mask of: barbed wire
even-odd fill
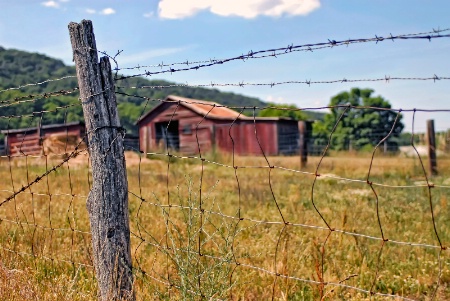
[[[314,204],[314,183],[312,189],[311,200],[317,212],[325,223],[327,227],[312,225],[293,223],[284,218],[270,180],[271,171],[278,168],[314,176],[314,182],[322,175],[319,173],[320,163],[326,156],[327,150],[331,143],[331,138],[334,134],[334,130],[332,130],[328,144],[321,156],[315,172],[307,172],[283,167],[279,167],[272,164],[259,143],[261,154],[267,165],[253,166],[234,165],[234,159],[235,155],[233,152],[233,165],[230,165],[203,158],[200,146],[200,141],[197,134],[195,139],[198,147],[198,156],[178,156],[173,154],[167,149],[167,153],[145,152],[146,156],[158,155],[168,158],[167,176],[169,176],[170,161],[174,159],[186,159],[197,160],[201,163],[200,176],[200,190],[202,186],[204,167],[205,163],[211,164],[232,169],[236,172],[241,169],[249,168],[268,169],[268,186],[274,202],[278,210],[279,216],[282,221],[274,221],[260,220],[248,218],[241,215],[237,216],[226,215],[221,212],[214,211],[203,208],[200,201],[199,207],[175,205],[169,202],[165,205],[159,202],[150,202],[142,197],[142,187],[139,186],[140,195],[134,193],[134,196],[140,199],[142,203],[150,204],[161,208],[173,209],[178,208],[190,211],[198,211],[201,216],[207,213],[217,215],[223,218],[235,220],[237,223],[242,222],[253,222],[259,225],[276,225],[284,227],[278,236],[275,251],[275,263],[277,256],[278,250],[283,232],[289,227],[295,226],[315,229],[329,232],[322,246],[322,260],[320,273],[324,276],[325,247],[329,237],[334,232],[357,237],[362,237],[371,240],[379,241],[381,245],[377,256],[375,274],[371,288],[366,290],[356,287],[356,289],[361,291],[369,295],[374,295],[378,293],[374,290],[381,268],[381,259],[387,244],[401,245],[406,246],[428,248],[442,251],[447,251],[447,247],[443,246],[440,240],[437,231],[433,211],[431,208],[431,214],[433,221],[433,225],[439,245],[393,240],[385,236],[380,219],[381,219],[379,206],[377,205],[376,215],[381,235],[381,237],[361,233],[351,232],[344,230],[331,227],[329,223]],[[383,183],[375,183],[369,180],[377,148],[392,135],[395,124],[401,113],[409,110],[395,109],[388,109],[396,113],[397,118],[394,122],[390,131],[378,144],[374,149],[370,162],[367,178],[365,180],[329,175],[324,176],[340,180],[360,183],[369,186],[378,205],[379,197],[375,187],[408,188],[426,187],[431,192],[431,188],[436,186],[427,180],[426,184],[412,185],[391,185]],[[211,107],[201,118],[196,127],[196,134],[198,131],[198,127],[211,111],[214,107],[220,107],[220,105],[199,102],[197,103]],[[264,270],[265,273],[275,275],[274,290],[276,283],[276,279],[285,277],[278,272],[260,268],[254,265],[248,265],[249,268]],[[179,106],[184,101],[179,100],[175,101],[166,101],[176,107],[170,115],[172,116],[166,128],[166,131],[170,127],[173,117],[176,113]],[[344,109],[341,116],[349,109],[379,109],[381,108],[362,107],[355,107],[347,105],[338,107]],[[442,273],[442,262],[439,258],[439,273],[436,289],[433,293],[434,295],[437,291]],[[201,256],[205,256],[201,250],[201,245],[198,245],[198,251],[193,250],[192,252]],[[329,282],[322,280],[313,282],[319,285],[326,286]],[[387,294],[382,295],[394,298],[405,298],[402,296]],[[293,277],[300,281],[312,281],[308,279]],[[414,113],[422,110],[420,109],[411,109],[410,111]],[[256,138],[259,136],[255,126],[255,130],[254,134]],[[335,124],[335,128],[341,122],[339,118]],[[253,122],[256,123],[256,117],[253,113]],[[240,187],[239,180],[236,178],[238,187]],[[202,231],[202,222],[198,231]],[[250,107],[254,112],[257,107]],[[424,173],[425,171],[422,161],[421,163]],[[145,240],[142,235],[138,238]],[[346,288],[355,288],[351,285]],[[169,193],[169,188],[167,185],[167,193]],[[237,212],[242,212],[240,207]],[[442,187],[448,189],[444,184]],[[240,188],[239,189],[238,195],[240,195]],[[247,107],[241,107],[243,110]],[[233,124],[231,123],[230,130]],[[416,154],[420,157],[419,153]]]
[[[281,108],[274,106],[228,106],[200,101],[160,99],[116,91],[115,94],[145,99],[144,112],[150,102],[168,104],[160,125],[161,136],[154,149],[143,149],[143,142],[138,148],[138,162],[128,166],[131,202],[130,211],[136,278],[161,296],[171,299],[187,295],[204,300],[246,299],[248,292],[257,298],[287,298],[298,292],[311,292],[308,296],[322,300],[346,293],[353,297],[362,296],[410,300],[427,296],[434,300],[443,289],[444,275],[450,271],[444,263],[449,235],[444,219],[446,202],[445,194],[450,186],[443,178],[431,178],[415,145],[414,118],[416,112],[450,112],[450,109],[395,108],[343,105],[302,108]],[[88,136],[103,127],[88,132],[74,145],[69,145],[67,133],[63,152],[47,153],[41,144],[41,156],[24,151],[31,135],[24,131],[18,152],[0,156],[0,173],[6,179],[0,188],[0,234],[17,233],[25,234],[3,240],[0,250],[18,256],[92,269],[92,258],[89,247],[90,233],[85,228],[87,212],[80,210],[91,188],[88,155],[81,167],[75,160],[89,150],[80,148]],[[260,128],[256,112],[264,109],[290,111],[340,109],[332,129],[327,131],[327,141],[315,163],[309,162],[309,167],[294,168],[292,161],[278,163],[282,158],[272,156],[263,143],[264,130]],[[395,114],[395,120],[389,122],[390,130],[379,137],[363,169],[366,176],[358,177],[356,172],[326,166],[333,139],[340,135],[338,129],[346,113],[351,110],[389,111]],[[380,146],[393,137],[401,114],[413,113],[411,143],[418,161],[410,171],[403,170],[394,175],[375,172]],[[431,39],[450,36],[439,34],[446,29],[426,33],[312,44],[258,51],[219,62],[204,62],[205,67],[234,60],[277,56],[276,52],[288,53],[368,42],[403,39]],[[384,284],[395,279],[386,265],[409,250],[404,248],[411,248],[416,261],[424,261],[430,268],[410,277],[417,281],[418,288],[407,287],[408,276],[400,271],[400,289],[391,289]],[[169,132],[175,127],[180,132],[179,118],[186,103],[205,106],[205,111],[190,119],[192,131],[189,136],[193,147],[190,155],[185,155],[180,145],[178,150],[170,147]],[[208,140],[218,133],[211,133],[208,121],[215,108],[235,109],[239,114],[221,123],[224,128],[222,140],[229,139],[232,148],[220,159],[220,149],[212,151]],[[325,84],[350,82],[403,80],[434,81],[450,78],[449,77],[387,77],[383,78],[321,81],[292,81],[265,83],[174,85],[169,87],[236,86],[270,86],[288,84]],[[6,133],[11,135],[9,121],[13,118],[30,117],[29,126],[38,117],[40,130],[44,116],[89,101],[93,94],[79,103],[26,114],[0,116],[8,121]],[[237,150],[243,140],[235,139],[240,117],[250,124],[245,143],[251,140],[256,151],[251,157],[243,157]],[[25,105],[38,99],[74,93],[75,88],[5,100],[1,106]],[[419,206],[422,223],[419,230],[405,231],[405,227],[413,227],[408,210],[412,204]],[[360,185],[368,191],[362,198],[352,197],[345,184]],[[364,219],[361,225],[355,222],[346,225],[347,209],[351,211],[362,209],[363,213],[356,212],[356,219]],[[118,89],[161,89],[169,86],[118,87]],[[360,270],[348,266],[360,255]],[[333,194],[348,194],[340,197],[341,207],[337,207]],[[398,190],[406,191],[391,198],[384,193]],[[104,155],[112,155],[111,145],[118,140],[113,138]],[[439,207],[435,205],[441,189],[444,193]],[[416,191],[415,199],[405,196],[411,191]],[[125,133],[122,128],[114,127],[122,137]],[[346,238],[354,238],[354,244],[345,243]],[[411,263],[403,258],[405,271]],[[400,215],[391,219],[389,211]],[[348,256],[340,258],[337,254],[346,252]],[[242,116],[246,109],[252,116]],[[403,205],[396,213],[396,203]],[[315,234],[305,234],[304,230],[311,230]],[[196,174],[195,180],[186,178]],[[112,59],[116,62],[119,51]],[[238,291],[236,286],[246,286]],[[419,263],[414,263],[417,272]],[[339,174],[328,173],[328,169]]]
[[[392,34],[384,37],[375,35],[375,37],[369,38],[350,39],[337,41],[329,39],[327,42],[313,43],[298,45],[291,44],[286,47],[282,47],[255,51],[249,51],[248,53],[224,59],[217,59],[203,60],[196,62],[191,62],[187,61],[183,62],[168,64],[160,63],[162,64],[147,66],[138,66],[126,68],[127,70],[131,70],[135,69],[140,70],[141,68],[156,67],[162,68],[165,67],[170,67],[170,69],[158,71],[147,71],[133,75],[116,77],[116,80],[123,80],[129,78],[144,76],[150,76],[160,74],[196,70],[217,65],[221,65],[232,61],[264,58],[275,57],[291,53],[302,51],[311,51],[342,46],[347,46],[352,44],[373,42],[377,43],[385,41],[408,40],[426,40],[430,41],[437,38],[448,38],[450,35],[441,35],[440,33],[450,30],[450,29],[440,29],[429,32],[406,34],[393,36]],[[171,67],[176,65],[186,65],[186,68],[181,68],[175,69]],[[116,68],[115,71],[126,70],[123,68]]]
[[[5,107],[10,107],[10,106],[22,104],[32,102],[36,102],[37,100],[46,99],[57,96],[63,96],[72,94],[78,91],[78,87],[68,90],[61,90],[52,92],[48,92],[39,94],[30,95],[19,97],[13,98],[15,99],[5,100],[0,100],[0,108]]]
[[[6,89],[0,90],[0,94],[1,93],[13,90],[19,90],[28,87],[33,86],[37,86],[45,84],[51,82],[61,81],[61,80],[77,78],[75,75],[68,75],[60,78],[53,79],[49,79],[41,82],[34,83],[30,83],[15,87],[8,88]]]
[[[0,119],[4,119],[21,118],[40,117],[41,116],[44,114],[49,113],[55,113],[59,111],[67,109],[72,107],[81,106],[81,103],[75,103],[71,104],[62,106],[59,106],[51,110],[45,110],[33,112],[28,114],[16,115],[10,115],[4,116],[0,115]]]
[[[344,104],[323,106],[309,107],[294,108],[290,107],[283,107],[270,105],[266,106],[241,106],[214,104],[215,108],[228,108],[236,111],[245,110],[259,110],[272,109],[282,111],[303,111],[308,110],[312,111],[317,110],[338,109],[342,109],[348,108],[358,110],[392,111],[393,112],[435,112],[433,113],[442,112],[450,112],[450,109],[436,109],[414,108],[393,108],[379,107],[359,105],[354,105]],[[211,106],[211,103],[209,102],[198,100],[186,100],[180,99],[174,100],[148,97],[140,95],[116,91],[116,94],[130,97],[139,98],[143,99],[149,102],[166,103],[180,103],[195,104],[200,105]],[[176,98],[178,96],[173,96]]]
[[[273,198],[273,202],[277,205],[281,221],[266,220],[248,217],[241,214],[237,216],[229,215],[219,211],[212,210],[205,208],[199,202],[199,207],[193,206],[183,206],[170,202],[170,186],[168,180],[165,185],[168,193],[168,203],[164,204],[160,202],[148,202],[142,195],[142,183],[139,183],[139,190],[138,195],[132,191],[128,192],[134,196],[139,198],[142,204],[152,205],[163,210],[178,209],[190,211],[197,211],[201,215],[205,215],[204,220],[200,225],[200,229],[207,227],[208,221],[207,215],[214,215],[224,219],[234,221],[238,223],[250,222],[259,227],[266,225],[270,227],[275,226],[284,227],[278,237],[275,252],[277,254],[282,251],[279,250],[284,231],[288,231],[289,228],[302,228],[329,232],[328,238],[334,232],[343,235],[347,235],[351,237],[358,237],[374,241],[378,241],[382,243],[378,257],[378,262],[375,273],[374,284],[381,269],[381,258],[385,244],[423,248],[433,250],[447,251],[447,248],[441,244],[437,245],[412,241],[405,241],[392,239],[388,238],[382,234],[381,237],[363,233],[354,232],[338,228],[332,228],[328,221],[321,215],[327,227],[320,226],[315,224],[308,224],[291,222],[290,218],[284,217],[283,213],[272,184],[269,184],[269,189]],[[236,165],[234,159],[235,155],[233,153],[233,164],[224,163],[209,159],[203,156],[202,143],[197,133],[195,138],[197,145],[198,155],[194,156],[186,156],[173,154],[170,149],[166,149],[166,153],[150,152],[145,153],[146,156],[156,155],[168,158],[167,171],[167,179],[171,177],[170,169],[172,165],[171,160],[179,159],[182,160],[195,160],[201,163],[201,170],[203,170],[200,175],[201,187],[204,180],[202,175],[206,169],[205,164],[211,164],[237,172],[247,169],[268,170],[269,182],[273,170],[282,170],[313,177],[315,181],[321,177],[365,185],[369,185],[374,192],[377,199],[376,187],[383,187],[395,189],[403,189],[407,188],[414,189],[425,187],[429,189],[432,187],[445,189],[449,189],[450,186],[444,185],[435,185],[430,182],[408,185],[394,185],[383,183],[372,182],[368,179],[359,179],[319,173],[320,163],[318,164],[315,172],[299,170],[288,167],[272,164],[270,159],[265,153],[260,143],[260,149],[266,165]],[[240,261],[238,256],[234,253],[234,260],[227,259],[219,256],[211,255],[201,251],[203,247],[200,239],[197,251],[192,250],[190,254],[195,254],[214,259],[225,264],[254,270],[274,277],[274,279],[288,279],[312,284],[323,288],[330,287],[337,287],[357,291],[369,295],[376,295],[384,297],[397,298],[408,300],[414,300],[406,297],[394,294],[387,294],[376,291],[374,286],[368,290],[357,286],[344,284],[339,282],[327,281],[322,278],[318,280],[313,280],[308,278],[300,277],[269,269],[254,264],[250,264]],[[28,185],[26,185],[14,190],[1,190],[12,194],[1,202],[0,206],[5,204],[17,198],[20,194],[25,193],[36,196],[40,195],[45,196],[57,196],[73,198],[76,197],[84,199],[87,195],[78,195],[74,193],[51,193],[48,185],[47,187],[48,191],[45,193],[27,191],[33,186],[47,178],[50,173],[54,172],[75,157],[77,153],[73,152],[58,164],[49,169],[43,174],[33,179],[28,180]],[[35,222],[23,221],[5,218],[1,218],[2,222],[21,227],[26,227],[45,230],[50,232],[57,231],[72,233],[78,233],[89,236],[88,232],[79,229],[40,225]],[[162,245],[150,242],[140,234],[134,233],[135,237],[141,239],[144,243],[152,245],[159,248],[160,252],[164,253],[169,252],[186,251],[183,249],[174,249],[168,248],[169,244],[167,242]],[[215,107],[226,107],[228,106],[213,105],[199,101],[203,105],[209,105],[210,109],[202,118],[198,123],[195,132],[199,133],[199,127],[202,122]],[[167,277],[166,280],[160,280],[167,285],[183,290],[183,288],[173,282],[175,278]],[[62,259],[56,259],[49,256],[45,256],[53,260],[60,260],[61,262],[74,264],[74,261]],[[252,118],[255,128],[257,120],[255,115],[256,107],[250,107],[254,114]],[[356,107],[348,106],[337,106],[346,110],[353,109],[363,109],[360,107]],[[376,146],[370,161],[369,176],[372,168]],[[326,248],[327,238],[322,246],[322,254],[324,254]],[[320,267],[324,265],[325,255],[322,255]],[[168,222],[173,223],[171,215],[166,215]],[[323,267],[318,270],[322,276],[324,275],[324,269]],[[326,149],[320,158],[322,161],[326,155]],[[440,264],[439,275],[442,275],[443,268]],[[175,102],[157,99],[157,101],[172,103]],[[184,102],[178,101],[174,103],[177,106]],[[171,114],[172,120],[176,113],[176,110]],[[404,111],[398,109],[397,116]],[[422,111],[420,109],[413,109],[412,112]],[[258,133],[255,129],[254,135],[258,138]],[[6,156],[11,161],[14,157],[10,156]],[[274,290],[277,286],[275,281],[273,285]],[[242,111],[248,107],[241,107]],[[230,123],[230,130],[234,124]],[[330,137],[334,135],[334,131],[332,131]],[[141,223],[141,230],[145,225]],[[275,255],[275,262],[277,262],[277,255]],[[334,292],[334,288],[327,291]],[[311,200],[316,198],[313,194]],[[243,212],[241,207],[238,212]],[[341,121],[337,120],[336,125]],[[378,212],[378,219],[381,217]],[[200,283],[199,288],[204,284]],[[380,224],[380,229],[384,228]],[[201,269],[200,262],[198,268]],[[204,294],[200,290],[200,295]],[[31,253],[26,254],[35,256]],[[272,296],[276,295],[273,291]],[[385,139],[392,133],[392,129],[391,132]],[[394,111],[397,109],[390,109]]]
[[[435,82],[439,80],[450,80],[450,77],[443,77],[435,75],[432,77],[396,77],[386,76],[383,78],[361,79],[348,79],[346,78],[334,80],[320,80],[316,81],[310,80],[299,81],[295,80],[276,82],[264,83],[258,83],[244,82],[244,81],[237,83],[213,83],[213,82],[205,84],[190,84],[186,83],[182,84],[156,85],[130,86],[115,86],[119,91],[122,89],[162,89],[184,87],[190,88],[223,87],[241,87],[252,86],[256,87],[263,86],[267,86],[272,87],[281,85],[294,84],[304,84],[310,86],[314,84],[324,84],[347,83],[370,82],[384,82],[389,83],[390,81],[394,81],[398,80],[403,81],[433,81]]]

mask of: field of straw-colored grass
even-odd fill
[[[318,171],[319,177],[314,174],[321,158],[312,156],[305,167],[299,168],[299,157],[268,157],[270,169],[264,157],[237,157],[233,160],[231,155],[210,155],[205,157],[219,164],[193,159],[170,158],[163,155],[140,159],[137,154],[127,153],[132,253],[137,300],[321,300],[397,300],[385,295],[393,295],[414,300],[428,300],[435,294],[435,300],[450,300],[450,251],[440,249],[450,243],[450,159],[438,158],[439,175],[428,179],[434,187],[429,190],[419,158],[384,157],[377,154],[370,168],[371,155],[335,154],[324,158]],[[97,300],[96,281],[92,266],[88,215],[85,206],[91,180],[86,155],[80,155],[20,193],[10,201],[0,206],[0,300]],[[0,158],[0,202],[47,171],[62,159],[28,158]],[[430,191],[433,215],[430,208]]]

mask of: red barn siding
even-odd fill
[[[298,132],[298,123],[293,120],[283,120],[282,128],[279,128],[280,118],[252,118],[243,116],[238,113],[225,108],[214,107],[214,102],[207,106],[207,102],[196,100],[188,103],[188,99],[183,98],[177,102],[178,97],[170,96],[165,101],[138,120],[141,151],[147,152],[165,152],[165,146],[164,141],[158,137],[159,127],[168,125],[169,121],[177,125],[177,133],[169,133],[170,138],[176,139],[172,135],[177,135],[179,151],[184,154],[199,155],[199,150],[203,154],[215,149],[232,153],[234,141],[234,152],[238,155],[275,155],[280,154],[279,143],[279,133],[291,130]],[[199,106],[197,102],[203,102]],[[166,131],[161,135],[166,135]]]
[[[12,155],[27,154],[25,155],[39,154],[41,151],[40,138],[36,130],[35,132],[21,133],[15,134],[7,136],[7,142],[6,146],[8,151],[8,154]]]
[[[216,130],[217,144],[219,149],[229,152],[233,152],[233,143],[234,145],[234,153],[240,155],[262,155],[263,153],[267,155],[274,155],[278,154],[276,129],[278,125],[273,121],[259,121],[257,120],[255,125],[252,120],[247,120],[243,121],[236,121],[230,129],[230,125],[231,123],[226,126],[217,127]],[[255,127],[256,129],[256,135],[255,132]]]
[[[45,125],[39,128],[33,128],[23,129],[5,130],[1,132],[5,135],[5,147],[8,154],[13,156],[26,155],[38,155],[43,153],[42,145],[42,141],[52,135],[73,135],[80,138],[84,137],[85,129],[83,123],[75,122],[77,123],[72,123],[57,125]]]

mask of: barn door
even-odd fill
[[[165,148],[169,148],[173,150],[179,150],[179,141],[180,143],[179,134],[179,122],[173,120],[170,122],[161,122],[155,123],[156,137],[156,141],[157,145]]]

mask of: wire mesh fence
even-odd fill
[[[155,104],[152,127],[140,130],[140,139],[125,140],[125,158],[127,166],[131,243],[135,295],[138,300],[363,300],[401,300],[448,299],[450,272],[448,249],[450,217],[448,203],[450,184],[450,159],[445,154],[438,158],[439,175],[433,177],[428,173],[425,157],[417,150],[423,135],[415,133],[415,116],[428,108],[398,109],[344,105],[339,107],[340,112],[322,144],[315,144],[311,133],[306,132],[309,155],[307,165],[301,165],[299,124],[279,130],[282,119],[265,119],[256,116],[257,107],[227,106],[175,96],[169,99],[152,98],[136,93],[131,95]],[[49,279],[51,293],[62,298],[97,299],[89,220],[85,204],[93,184],[88,141],[83,122],[70,119],[71,108],[81,109],[81,102],[60,106],[39,106],[38,111],[30,110],[30,104],[48,104],[66,94],[79,95],[76,87],[1,100],[0,106],[18,108],[14,114],[2,113],[2,134],[6,137],[0,161],[1,184],[0,193],[0,279],[12,287],[28,273],[35,279]],[[333,139],[340,139],[338,128],[350,111],[361,112],[365,110],[378,114],[387,110],[395,116],[385,133],[372,133],[376,143],[364,153],[331,151]],[[400,115],[412,114],[411,156],[386,153]],[[25,299],[43,296],[29,280],[18,293]],[[294,51],[293,47],[248,53],[244,59]],[[356,39],[319,45],[302,45],[299,49],[345,45],[360,41]],[[414,36],[426,40],[436,37],[448,37],[436,32]],[[6,93],[42,83],[5,88],[0,93]],[[12,298],[12,292],[1,291],[0,298]],[[275,110],[297,111],[292,108],[270,107]],[[364,39],[373,42],[397,38]],[[448,114],[450,108],[432,111]],[[122,87],[117,87],[116,95],[123,95]],[[324,112],[335,107],[316,107]],[[215,62],[195,62],[194,64],[220,64]],[[426,80],[449,79],[435,76]],[[188,119],[188,127],[183,125],[183,117]],[[287,152],[274,151],[275,145]],[[145,87],[126,87],[138,91]],[[174,64],[156,66],[173,68]],[[211,120],[221,121],[212,127]],[[56,284],[69,283],[65,288]],[[67,80],[62,78],[45,82]],[[123,78],[117,77],[118,86]]]

